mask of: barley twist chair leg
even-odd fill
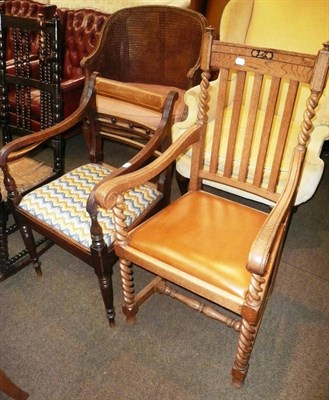
[[[133,273],[132,266],[131,262],[124,259],[120,259],[120,270],[122,286],[123,298],[123,304],[122,308],[123,312],[126,317],[126,322],[129,324],[134,324],[136,321],[136,314],[138,310],[138,307],[135,301],[135,295]]]
[[[258,326],[254,326],[249,324],[245,319],[243,319],[241,325],[237,351],[235,360],[234,365],[232,369],[232,381],[233,385],[240,388],[243,384],[247,374],[249,366],[249,361],[255,340],[258,328]]]

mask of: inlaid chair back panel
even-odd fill
[[[202,75],[201,98],[206,110],[206,89],[209,84],[210,72],[220,70],[218,98],[215,118],[208,123],[214,126],[204,130],[205,134],[204,146],[201,150],[203,155],[202,167],[196,177],[229,185],[261,196],[271,201],[276,201],[283,188],[278,185],[280,174],[288,174],[291,156],[284,157],[298,144],[298,136],[290,134],[295,121],[291,122],[301,83],[310,83],[315,56],[292,53],[284,53],[268,49],[259,49],[243,45],[228,44],[215,41],[212,46],[212,54],[210,62],[206,68],[209,72]],[[206,114],[201,107],[199,111],[199,123],[205,122]],[[197,157],[192,164],[199,170]]]

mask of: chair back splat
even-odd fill
[[[271,191],[276,184],[278,194],[286,184],[292,153],[300,131],[300,123],[308,95],[308,86],[302,83],[297,91],[292,118],[288,117],[289,112],[281,98],[294,97],[293,84],[279,83],[285,81],[284,74],[278,73],[276,80],[260,83],[258,78],[253,74],[245,73],[245,90],[241,105],[242,118],[239,122],[239,126],[232,125],[230,138],[236,141],[237,154],[233,156],[234,161],[232,165],[232,153],[227,155],[222,144],[220,152],[220,168],[225,169],[225,177],[231,166],[239,182],[247,173],[247,178],[258,185],[261,178],[261,164],[256,172],[250,165],[256,165],[258,156],[263,161],[268,182],[262,181],[262,187]],[[283,2],[265,2],[261,0],[243,0],[243,7],[240,0],[229,0],[221,16],[219,37],[222,42],[246,45],[260,49],[264,48],[268,49],[267,53],[253,54],[253,59],[264,57],[271,58],[271,49],[278,49],[306,54],[316,54],[321,43],[329,38],[328,7],[327,1],[318,1],[315,8],[306,0],[291,0]],[[305,161],[295,201],[295,207],[311,199],[319,186],[324,169],[324,162],[321,155],[329,143],[329,89],[327,86],[317,109],[317,117],[313,121],[313,129],[305,156]],[[197,119],[200,85],[197,85],[187,91],[184,97],[188,110],[186,119],[174,124],[172,131],[173,142],[194,125]],[[214,80],[210,82],[208,108],[207,143],[210,143],[214,125],[218,93],[222,74],[213,73]],[[176,179],[182,194],[187,192],[191,168],[191,152],[185,152],[176,161]],[[205,179],[205,184],[232,194],[237,194],[264,204],[272,205],[271,200],[248,192],[241,192],[237,187]],[[239,101],[233,104],[232,90],[226,99],[225,112],[221,128],[228,132],[229,113],[239,105]],[[242,132],[253,130],[253,122],[260,135],[250,144]],[[248,116],[247,112],[250,101],[259,102],[257,114]],[[284,121],[290,120],[287,147],[281,139],[285,134]],[[243,74],[239,72],[231,81],[236,85],[242,85]],[[211,146],[205,145],[205,156],[209,164],[211,159]],[[215,167],[216,154],[212,159],[212,168]],[[271,136],[269,131],[276,131],[276,136]],[[282,155],[278,143],[285,149]],[[275,158],[276,165],[272,167],[272,162]],[[230,135],[226,133],[223,141]],[[249,159],[248,173],[246,168]],[[261,124],[267,125],[260,129]],[[279,33],[277,26],[281,27]],[[288,100],[289,106],[293,104]],[[249,150],[250,154],[245,153]]]
[[[302,162],[305,149],[312,127],[310,120],[318,103],[322,82],[316,82],[313,77],[315,57],[311,55],[278,52],[268,49],[263,50],[242,45],[222,43],[216,40],[212,46],[211,57],[208,64],[203,66],[205,70],[202,76],[201,95],[198,124],[204,125],[202,146],[198,145],[198,150],[192,159],[191,178],[191,190],[199,189],[202,181],[207,180],[232,186],[239,190],[247,191],[266,199],[270,202],[276,203],[284,187],[278,187],[280,173],[283,169],[282,163],[285,152],[297,144],[289,135],[291,128],[291,120],[300,85],[313,83],[312,94],[307,103],[307,121],[303,123],[296,152],[301,153],[300,162]],[[221,70],[220,74],[216,113],[212,137],[208,134],[206,116],[207,100],[210,72]],[[202,156],[207,149],[207,160]]]
[[[106,208],[112,207],[117,218],[115,252],[120,258],[123,298],[123,310],[128,322],[135,323],[138,307],[154,293],[167,294],[209,317],[224,323],[239,333],[236,356],[232,371],[233,383],[241,387],[247,374],[250,356],[268,299],[273,286],[303,167],[305,154],[318,104],[327,80],[329,64],[329,41],[317,56],[217,41],[213,39],[213,33],[210,28],[203,40],[201,64],[202,69],[197,122],[171,145],[157,160],[137,171],[109,181],[98,200]],[[122,192],[135,185],[150,179],[186,152],[192,158],[189,191],[147,220],[128,232],[126,228],[124,212],[126,205]],[[208,181],[236,188],[243,198],[246,192],[271,204],[270,208],[250,200],[247,205],[239,196],[228,198],[222,192],[202,185]],[[290,137],[297,98],[301,85],[310,88],[304,114],[300,116],[298,137]],[[134,286],[133,266],[139,266],[156,275],[152,282],[136,294]],[[219,72],[219,84],[215,112],[207,108],[212,94],[209,79],[213,72]],[[285,186],[278,185],[283,160],[290,145],[294,148],[291,152]],[[179,292],[171,283],[200,296],[205,302]],[[236,318],[225,316],[225,309],[235,314]]]

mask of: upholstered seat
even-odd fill
[[[25,196],[19,205],[20,209],[36,217],[50,228],[55,230],[60,234],[64,234],[68,240],[73,240],[77,246],[84,246],[88,251],[92,243],[90,234],[91,222],[90,217],[87,211],[87,200],[94,186],[114,170],[109,166],[90,163],[79,167],[65,174],[59,178],[31,192]],[[149,185],[142,185],[126,192],[124,195],[127,205],[125,212],[129,225],[131,224],[150,207],[161,199],[163,195],[156,188]],[[115,237],[113,217],[113,212],[100,208],[98,211],[98,220],[102,228],[105,242],[109,247],[113,242]]]
[[[134,233],[130,245],[134,249],[157,259],[169,265],[173,265],[183,273],[190,273],[192,269],[194,278],[207,282],[211,286],[227,291],[236,298],[238,303],[242,304],[249,287],[251,275],[245,268],[250,246],[255,239],[256,235],[266,218],[267,214],[246,206],[242,207],[233,202],[202,191],[188,193],[171,204],[151,219],[148,224],[141,225]],[[209,228],[215,218],[219,218],[222,223],[214,226],[209,236]],[[227,241],[237,245],[229,248],[225,245]],[[186,240],[187,231],[190,237],[195,237],[194,241]],[[206,241],[199,240],[200,237],[208,237]],[[235,241],[238,235],[240,242]]]

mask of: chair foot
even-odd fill
[[[106,314],[109,324],[110,327],[113,328],[115,327],[115,312],[114,308],[112,309],[106,310]]]
[[[135,325],[137,321],[137,320],[136,316],[131,316],[133,317],[126,317],[126,323],[129,325]]]
[[[237,388],[243,387],[244,383],[248,369],[248,367],[246,370],[242,371],[232,368],[232,385]]]
[[[42,271],[40,265],[36,267],[34,267],[36,274],[38,277],[42,277]]]
[[[110,321],[109,319],[109,324],[110,328],[114,328],[115,326],[115,321]]]
[[[130,308],[125,305],[123,305],[122,308],[123,313],[126,317],[126,323],[130,325],[132,325],[136,324],[137,320],[136,315],[138,310],[138,306],[136,305]]]

